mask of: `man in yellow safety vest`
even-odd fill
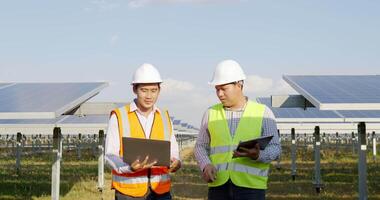
[[[199,165],[203,173],[203,179],[209,183],[208,200],[261,200],[265,199],[270,162],[276,159],[280,155],[281,151],[275,118],[272,112],[268,107],[250,100],[244,95],[243,90],[244,81],[246,77],[241,67],[236,61],[230,60],[225,60],[218,64],[215,70],[213,78],[210,84],[215,86],[217,96],[221,103],[210,107],[204,114],[194,152]],[[269,136],[273,135],[272,139],[264,150],[260,150],[258,143],[254,148],[235,150],[240,141],[250,140],[262,136]]]
[[[112,188],[115,189],[115,200],[134,200],[138,199],[161,200],[171,200],[170,190],[171,184],[169,173],[177,171],[181,165],[179,157],[178,143],[176,141],[169,115],[166,110],[161,110],[155,105],[160,92],[161,77],[157,69],[152,64],[144,64],[135,71],[132,82],[133,90],[136,97],[131,103],[116,109],[111,112],[107,133],[105,151],[107,165],[111,167],[112,171]],[[155,166],[156,162],[148,162],[148,158],[137,159],[132,163],[123,163],[123,149],[129,146],[123,146],[122,139],[124,137],[140,138],[171,141],[171,167]]]

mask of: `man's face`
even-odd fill
[[[134,91],[134,92],[137,96],[137,103],[144,109],[151,109],[156,102],[158,98],[160,90],[160,88],[158,84],[156,83],[149,83],[147,84],[139,84],[135,90]]]
[[[240,84],[233,83],[229,83],[229,84],[220,85],[216,85],[215,87],[216,91],[216,94],[221,102],[225,107],[229,107],[233,106],[238,102],[239,98],[241,95],[241,88]]]

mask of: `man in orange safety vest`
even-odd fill
[[[181,165],[179,157],[178,143],[175,138],[171,121],[167,110],[161,110],[155,105],[160,92],[162,80],[158,71],[152,64],[144,64],[135,71],[132,82],[133,90],[136,97],[131,103],[116,109],[111,112],[107,133],[105,151],[107,165],[111,167],[112,171],[112,189],[115,189],[115,200],[145,199],[156,200],[164,200],[171,199],[170,189],[171,183],[169,173],[177,171]],[[155,166],[156,162],[148,162],[148,158],[137,159],[132,163],[127,163],[123,162],[123,149],[129,146],[123,146],[122,139],[124,137],[140,138],[171,141],[171,167]]]

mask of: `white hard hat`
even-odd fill
[[[161,83],[162,81],[160,74],[156,68],[152,65],[147,63],[145,63],[139,67],[135,72],[133,76],[132,84],[143,83]]]
[[[234,82],[240,81],[246,79],[246,77],[240,65],[236,61],[232,60],[224,60],[218,64],[214,72],[213,78],[209,83],[209,84],[214,85],[221,85]]]

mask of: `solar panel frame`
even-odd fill
[[[62,115],[61,117],[52,119],[0,119],[0,128],[24,128],[28,127],[39,128],[53,128],[56,126],[56,122],[64,118]]]
[[[320,110],[380,110],[380,75],[370,75],[366,76],[362,75],[358,76],[334,76],[330,75],[320,76],[296,76],[284,75],[283,79],[299,93],[305,97],[309,101]]]
[[[90,115],[82,116],[68,115],[61,119],[62,120],[57,121],[56,126],[59,127],[65,128],[66,127],[78,127],[82,128],[87,127],[99,127],[104,126],[104,127],[108,126],[109,116],[110,115]]]
[[[59,127],[63,128],[67,127],[80,128],[94,127],[105,126],[105,128],[108,124],[109,115],[92,115],[82,116],[68,115],[64,115],[54,119],[0,119],[0,128],[11,128],[9,127],[15,128],[36,127],[36,128],[40,127],[47,128]]]
[[[16,83],[0,83],[0,90],[7,87],[11,86]]]
[[[271,107],[271,102],[270,98],[265,98],[261,97],[257,98],[257,102],[262,103],[269,107],[275,115],[277,122],[314,122],[322,123],[320,122],[359,122],[363,121],[370,122],[380,122],[380,111],[376,110],[340,110],[336,111],[330,110],[319,110],[316,108],[308,108],[305,110],[302,108],[277,108]]]
[[[368,122],[379,122],[380,120],[380,111],[378,110],[340,110],[335,112],[339,113],[346,122],[359,122],[363,121]]]
[[[0,106],[0,119],[51,119],[56,118],[80,105],[97,94],[108,85],[108,83],[102,82],[86,82],[81,83],[10,83],[0,88]],[[70,91],[74,90],[70,97]],[[55,99],[55,102],[50,100]]]
[[[271,102],[270,98],[266,98],[260,97],[256,99],[258,103],[261,103],[265,105],[272,110],[273,114],[275,115],[276,121],[277,122],[285,123],[290,122],[297,122],[301,123],[306,122],[343,122],[344,120],[339,114],[334,111],[321,111],[316,108],[308,108],[305,110],[301,108],[275,108],[271,107]]]
[[[181,120],[174,119],[173,121],[173,125],[180,125],[181,124]]]

